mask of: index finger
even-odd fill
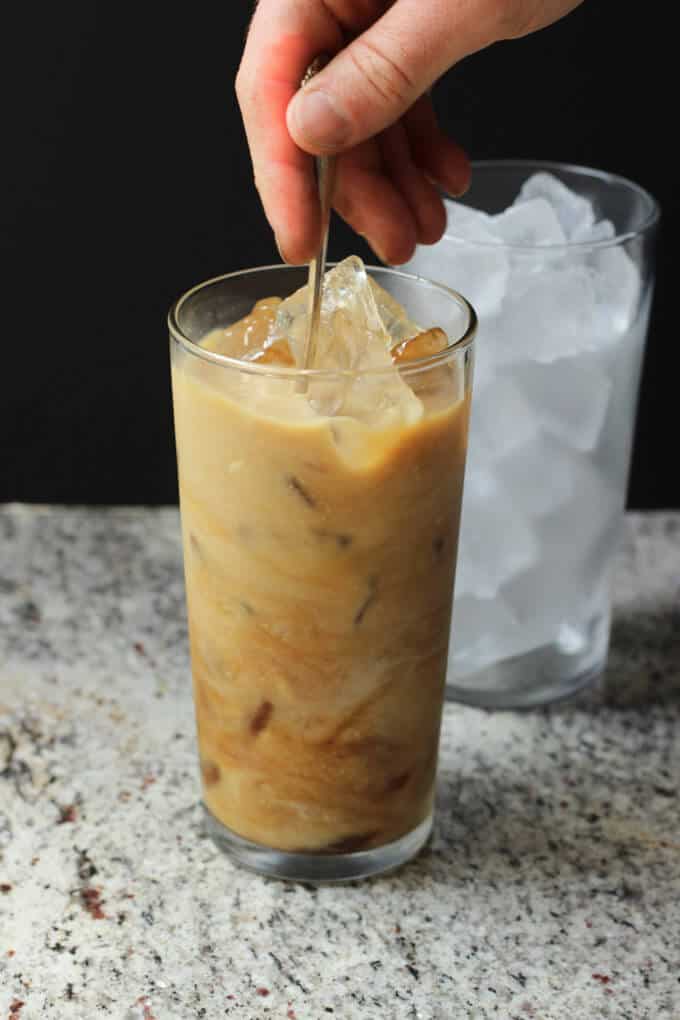
[[[282,257],[291,263],[305,262],[312,258],[318,246],[321,226],[318,193],[312,159],[292,141],[286,123],[286,110],[312,60],[323,52],[335,52],[342,44],[341,30],[325,6],[314,0],[261,0],[252,21],[236,82],[236,90],[252,159],[255,181],[266,215],[274,231]]]

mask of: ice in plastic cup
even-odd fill
[[[205,810],[211,835],[237,862],[265,874],[291,879],[329,881],[363,877],[393,868],[415,855],[430,835],[467,436],[475,314],[464,298],[446,288],[387,269],[369,269],[369,274],[420,323],[444,328],[449,340],[443,351],[388,367],[300,371],[273,356],[251,360],[218,353],[235,340],[260,339],[269,296],[287,297],[307,282],[305,268],[278,266],[243,271],[203,283],[181,297],[170,313],[173,392],[191,656]],[[260,309],[236,332],[228,327],[250,313],[257,301]]]
[[[523,161],[473,163],[472,186],[462,201],[447,200],[447,233],[437,245],[419,248],[405,268],[462,290],[475,305],[480,322],[447,692],[449,698],[487,707],[527,707],[563,697],[594,681],[607,661],[610,625],[609,572],[622,528],[639,381],[654,278],[654,251],[659,211],[656,201],[638,185],[614,175],[579,167]]]

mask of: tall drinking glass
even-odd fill
[[[447,200],[448,223],[445,237],[431,248],[421,247],[406,268],[464,291],[475,305],[480,321],[475,382],[447,692],[450,698],[487,707],[526,707],[565,696],[591,682],[602,670],[607,658],[610,624],[609,572],[623,521],[639,380],[653,287],[654,250],[659,211],[655,200],[639,186],[618,176],[580,167],[523,160],[474,163],[471,188],[462,201]]]
[[[286,297],[306,283],[305,268],[278,266],[244,271],[209,281],[186,293],[170,312],[173,393],[192,669],[205,809],[212,837],[239,863],[269,875],[302,880],[339,880],[375,874],[401,864],[420,849],[430,834],[466,446],[475,316],[465,299],[444,287],[385,269],[367,270],[420,324],[442,326],[450,340],[444,350],[400,365],[361,372],[308,370],[223,356],[201,345],[205,338],[247,316],[256,302],[274,295]]]

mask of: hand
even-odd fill
[[[383,262],[398,264],[409,260],[417,243],[435,243],[445,230],[445,212],[438,188],[458,196],[469,184],[470,166],[464,151],[440,131],[427,90],[456,62],[496,41],[519,37],[546,26],[576,7],[582,0],[259,0],[235,84],[253,162],[255,182],[283,259],[295,263],[308,262],[318,248],[320,229],[318,196],[311,154],[339,154],[334,205],[339,214],[369,242]],[[307,68],[320,53],[336,55],[302,91],[298,88]]]

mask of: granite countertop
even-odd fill
[[[420,858],[392,876],[344,886],[316,887],[269,881],[236,869],[202,833],[176,509],[71,509],[14,505],[0,508],[0,1020],[64,1020],[108,1016],[122,1020],[185,1020],[222,1017],[294,1020],[458,1020],[563,1020],[680,1018],[680,514],[632,515],[616,578],[616,611],[609,671],[599,689],[545,711],[495,713],[449,704],[444,715],[437,836]]]

